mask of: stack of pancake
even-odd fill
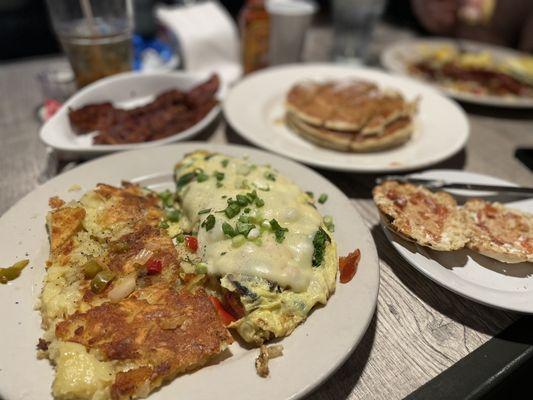
[[[413,118],[417,108],[417,101],[407,102],[399,92],[379,89],[374,83],[360,80],[323,81],[322,82],[306,81],[295,84],[288,93],[286,100],[286,124],[294,131],[303,137],[321,146],[337,150],[353,152],[371,152],[399,146],[409,140],[413,131]]]

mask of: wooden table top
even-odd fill
[[[376,243],[380,259],[381,277],[377,310],[367,332],[359,346],[344,365],[309,397],[313,399],[401,399],[474,350],[519,317],[517,314],[490,308],[465,299],[437,285],[423,276],[403,261],[385,237],[378,223],[378,214],[369,196],[375,176],[318,170],[349,196],[371,231]],[[36,110],[42,100],[41,90],[35,78],[37,73],[62,60],[56,58],[41,58],[10,63],[0,66],[0,91],[3,95],[0,103],[0,213],[4,212],[18,200],[48,178],[59,172],[57,160],[49,154],[38,138],[39,123],[36,118]],[[532,173],[513,156],[516,147],[533,147],[533,127],[531,111],[506,110],[465,106],[471,128],[471,135],[465,150],[433,168],[454,168],[491,175],[525,185],[533,185]],[[315,29],[311,36],[314,45],[306,47],[306,60],[325,60],[331,36],[327,30]],[[222,143],[245,143],[222,123],[207,141]],[[382,29],[377,32],[377,42],[390,36]]]

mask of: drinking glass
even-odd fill
[[[98,79],[121,72],[132,70],[133,51],[132,47],[133,15],[131,0],[47,0],[51,20],[56,34],[68,58],[74,72],[78,87],[82,87]]]
[[[271,0],[266,2],[266,8],[270,17],[269,60],[269,65],[275,65],[298,62],[300,62],[305,40],[306,33],[311,24],[313,15],[315,14],[317,7],[315,3],[311,1],[297,0]]]
[[[387,0],[333,0],[333,19],[334,31],[333,58],[337,61],[345,62],[362,63],[366,60],[369,45],[375,26],[382,14]]]

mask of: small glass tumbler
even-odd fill
[[[381,17],[387,0],[333,0],[333,20],[334,30],[333,57],[335,61],[354,63],[359,64],[364,63],[367,57],[369,43],[376,25]]]
[[[78,87],[82,87],[101,78],[118,73],[131,70],[133,58],[132,40],[133,24],[133,12],[131,0],[47,0],[50,17],[56,34],[68,58],[74,72]]]

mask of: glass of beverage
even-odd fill
[[[131,0],[47,0],[48,7],[53,27],[73,69],[78,87],[82,87],[103,77],[130,70],[132,69],[133,53],[132,45],[133,15]]]
[[[370,40],[376,24],[382,14],[387,0],[333,0],[333,19],[334,31],[333,58],[337,61],[344,62],[363,63],[366,59]]]
[[[276,65],[288,63],[293,63],[301,61],[301,57],[304,45],[306,33],[311,24],[313,15],[316,11],[317,7],[315,3],[311,1],[297,0],[271,0],[266,2],[266,8],[270,16],[269,65]]]

